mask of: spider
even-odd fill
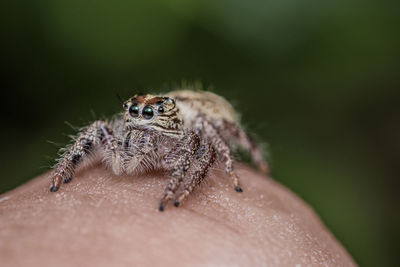
[[[234,188],[237,192],[242,192],[238,177],[233,168],[233,150],[238,146],[250,152],[253,161],[263,173],[268,173],[268,165],[264,159],[260,148],[241,128],[232,106],[222,97],[210,92],[198,90],[177,90],[162,96],[147,94],[139,94],[132,97],[123,103],[124,111],[108,121],[98,120],[83,128],[76,138],[74,143],[68,146],[56,165],[52,173],[50,191],[55,193],[60,187],[62,182],[67,183],[72,180],[76,167],[83,162],[87,161],[90,155],[99,155],[112,171],[117,175],[125,174],[130,175],[156,170],[168,171],[170,179],[159,202],[158,210],[163,211],[167,203],[172,199],[174,206],[178,207],[206,177],[208,171],[218,158],[224,162],[226,174],[230,177]]]

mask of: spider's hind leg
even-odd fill
[[[260,171],[265,174],[269,174],[270,170],[269,166],[264,157],[260,146],[241,128],[237,125],[230,122],[224,121],[223,126],[224,131],[228,133],[235,138],[238,145],[242,147],[246,150],[250,152],[251,157],[253,161],[257,166]]]
[[[227,142],[223,138],[218,131],[216,126],[212,123],[208,121],[203,119],[202,123],[203,127],[203,130],[206,135],[212,142],[217,153],[223,156],[225,164],[225,171],[230,177],[235,190],[238,192],[243,192],[243,191],[240,185],[239,178],[236,174],[233,169],[233,164],[234,160],[232,151]]]

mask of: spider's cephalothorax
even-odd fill
[[[230,178],[236,191],[242,192],[238,178],[233,169],[233,159],[232,150],[239,146],[251,152],[252,159],[263,173],[268,173],[268,166],[263,157],[260,148],[241,128],[232,106],[223,98],[212,93],[203,91],[177,90],[163,96],[149,95],[136,95],[123,103],[124,112],[111,121],[96,121],[82,130],[72,145],[66,148],[65,152],[58,162],[52,176],[50,191],[54,192],[58,190],[62,182],[71,182],[76,167],[90,155],[98,154],[116,175],[139,173],[154,170],[165,170],[170,172],[170,180],[159,203],[159,210],[163,210],[168,201],[173,199],[176,207],[201,183],[216,159],[221,159],[225,165],[225,171]]]
[[[183,123],[178,109],[175,103],[175,100],[168,97],[161,97],[148,94],[149,95],[136,95],[124,103],[125,114],[124,115],[126,129],[150,129],[161,132],[166,135],[181,135],[183,132]]]

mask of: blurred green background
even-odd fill
[[[27,0],[23,1],[4,1],[0,4],[1,40],[1,93],[2,129],[0,135],[2,175],[0,181],[0,193],[9,190],[46,171],[54,161],[58,148],[47,141],[65,144],[74,132],[64,121],[80,126],[93,119],[92,110],[99,116],[114,114],[121,109],[115,95],[116,91],[125,98],[139,91],[167,91],[183,80],[192,81],[201,80],[205,87],[213,86],[213,90],[233,102],[250,132],[269,144],[270,161],[275,179],[286,185],[312,205],[336,236],[362,266],[396,266],[399,240],[398,190],[400,142],[400,74],[400,1],[355,0],[321,1],[313,0],[237,1],[215,1],[151,0],[143,1]]]

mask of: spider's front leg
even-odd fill
[[[172,154],[179,155],[174,165],[173,169],[169,183],[165,189],[164,194],[161,199],[159,205],[159,210],[163,211],[168,201],[173,198],[183,179],[192,162],[194,155],[199,148],[200,144],[200,139],[198,135],[193,132],[188,132],[190,133],[186,134],[183,140],[174,150]],[[168,159],[164,159],[168,165],[170,159],[166,158]]]
[[[178,207],[190,194],[197,186],[199,186],[206,176],[209,169],[215,161],[216,154],[214,149],[211,144],[201,145],[201,148],[197,151],[195,159],[196,159],[195,165],[193,170],[189,174],[189,180],[185,185],[183,189],[174,200],[174,206]]]
[[[99,144],[105,139],[107,143],[105,144],[111,151],[115,150],[117,145],[115,140],[112,135],[111,127],[107,123],[103,121],[95,121],[81,132],[76,139],[75,143],[70,146],[66,151],[62,157],[58,162],[56,166],[55,170],[52,176],[51,181],[50,191],[55,192],[59,189],[63,180],[66,184],[71,181],[77,166],[91,151],[93,151],[94,147]]]

